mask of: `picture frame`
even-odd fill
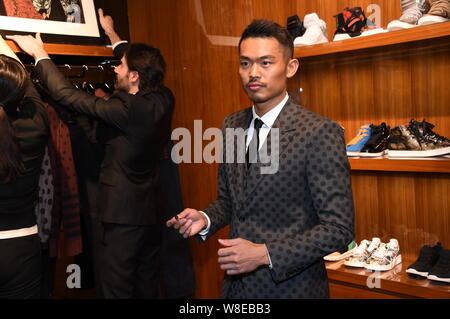
[[[81,18],[90,23],[86,27],[90,30],[76,30],[77,27],[72,25],[75,23],[58,22],[55,28],[58,30],[48,30],[27,28],[32,31],[19,31],[17,26],[11,25],[3,26],[7,29],[0,28],[0,34],[4,37],[7,35],[25,35],[29,34],[33,35],[37,32],[40,32],[44,43],[65,44],[102,46],[110,45],[109,41],[99,24],[97,12],[98,8],[102,8],[107,15],[111,15],[114,19],[115,28],[117,32],[122,39],[130,39],[127,10],[127,0],[80,0],[83,9]],[[5,0],[0,0],[0,19],[5,19]],[[44,25],[55,26],[55,21],[47,21],[42,21],[34,22],[40,27]],[[12,2],[19,2],[22,0],[14,0]],[[99,32],[100,36],[93,36]],[[72,35],[77,33],[86,35]],[[21,27],[22,30],[26,27]],[[50,33],[45,32],[50,31]]]
[[[34,11],[33,16],[29,13],[31,9],[28,7],[35,8],[33,5],[33,0],[23,0],[26,7],[14,10],[9,3],[10,0],[1,1],[2,5],[0,12],[0,30],[15,32],[33,33],[38,32],[46,34],[51,34],[69,36],[94,37],[100,37],[97,15],[93,0],[83,0],[67,1],[64,3],[70,3],[72,12],[73,12],[72,21],[54,21],[50,19],[36,18],[31,18],[37,13],[37,16],[42,15]],[[45,3],[48,4],[58,0],[49,0],[45,1],[41,1],[43,8]],[[8,16],[7,13],[11,14],[12,12],[16,12],[16,16]],[[20,14],[27,14],[29,17],[20,17]],[[69,20],[69,14],[66,19]]]

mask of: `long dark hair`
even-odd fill
[[[24,166],[21,158],[20,147],[13,128],[11,124],[10,116],[16,113],[19,105],[24,96],[27,77],[28,75],[23,66],[16,60],[5,55],[0,55],[0,183],[10,183],[16,180],[17,176],[21,174],[24,170]]]

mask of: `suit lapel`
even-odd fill
[[[291,98],[289,98],[273,125],[267,137],[263,147],[267,149],[266,153],[269,158],[274,150],[276,152],[279,146],[278,153],[278,162],[281,156],[288,148],[289,144],[293,139],[294,135],[296,132],[297,124],[299,120],[299,107],[293,103]],[[244,200],[248,199],[256,188],[267,174],[261,174],[261,170],[266,166],[270,166],[270,163],[266,164],[259,162],[254,164],[253,164],[247,172],[246,177],[244,195]],[[273,130],[279,129],[279,144],[277,140],[272,141]],[[277,137],[276,133],[273,137]]]
[[[237,185],[229,185],[232,187],[236,187],[236,191],[239,201],[242,201],[244,198],[245,180],[247,171],[245,160],[245,147],[246,139],[244,139],[244,145],[239,145],[237,138],[234,138],[233,145],[234,149],[234,153],[235,159],[233,165],[233,171],[235,175],[235,180],[237,181]],[[252,108],[250,107],[245,110],[242,115],[237,121],[236,129],[243,129],[246,134],[247,131],[253,116],[252,113]],[[244,162],[239,162],[238,158],[239,151],[242,152],[242,148],[244,148],[244,153],[243,151],[244,159],[243,157]]]

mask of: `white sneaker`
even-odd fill
[[[315,44],[326,43],[328,42],[328,35],[325,21],[321,20],[316,13],[313,13],[305,15],[304,20],[304,27],[307,29],[303,36],[297,37],[294,41],[294,47],[306,46]]]
[[[324,257],[324,260],[329,261],[339,261],[344,259],[354,254],[355,253],[358,246],[353,240],[347,247],[347,251],[343,252],[344,253],[338,252],[334,252]]]
[[[379,238],[373,238],[372,241],[363,240],[358,247],[353,255],[345,260],[344,265],[351,267],[362,268],[366,266],[367,261],[373,253],[379,246],[381,242]]]
[[[389,243],[385,244],[381,244],[377,250],[372,254],[367,263],[365,268],[369,270],[380,271],[387,271],[392,269],[403,261],[400,253],[399,242],[395,239],[390,239]]]

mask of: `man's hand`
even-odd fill
[[[103,10],[100,7],[98,10],[99,18],[99,20],[100,24],[107,35],[108,35],[115,32],[114,27],[114,22],[111,16],[106,15],[105,17]]]
[[[26,53],[30,55],[35,58],[35,60],[45,57],[49,57],[43,46],[43,43],[41,39],[40,33],[36,33],[36,38],[30,35],[24,36],[20,35],[8,36],[6,37],[16,42],[19,47]]]
[[[166,222],[167,227],[172,227],[179,230],[179,233],[185,238],[191,237],[191,236],[195,235],[207,227],[207,220],[205,216],[197,210],[188,208],[182,212],[175,217],[171,219]]]
[[[106,15],[105,16],[103,11],[100,7],[98,10],[99,20],[100,24],[105,32],[105,33],[109,38],[111,42],[111,44],[115,44],[121,40],[114,28],[114,22],[111,16]]]
[[[226,248],[218,249],[218,261],[222,270],[225,270],[228,275],[237,275],[251,272],[263,265],[269,265],[269,260],[266,244],[256,244],[244,239],[238,238],[236,239],[231,239],[227,240],[219,239],[219,243]]]

